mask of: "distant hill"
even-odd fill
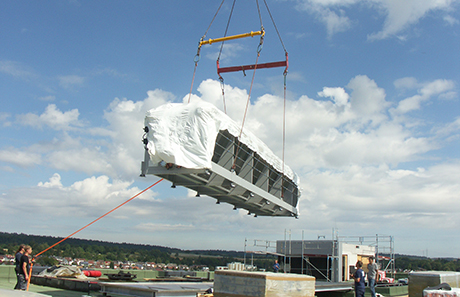
[[[114,247],[125,250],[145,250],[149,251],[154,250],[171,254],[179,254],[204,255],[218,257],[244,257],[244,251],[224,250],[184,250],[177,248],[154,245],[129,243],[123,242],[123,243],[73,238],[69,238],[59,245],[67,245],[81,247],[95,246]],[[39,252],[37,246],[45,245],[50,246],[63,239],[63,237],[58,237],[26,234],[22,233],[12,233],[0,232],[0,247],[4,248],[5,245],[17,247],[20,243],[28,244],[34,247],[34,252]],[[407,258],[413,260],[426,260],[431,258],[423,256],[400,254],[395,254],[395,258]],[[448,257],[450,258],[442,258],[443,260],[450,261],[456,261],[456,258]],[[391,256],[384,254],[380,254],[384,256]]]
[[[174,255],[175,254],[207,255],[216,257],[243,257],[245,252],[239,251],[213,250],[184,250],[176,248],[154,245],[128,243],[124,242],[122,243],[74,238],[69,238],[56,247],[70,245],[68,246],[87,248],[91,246],[108,247],[128,251],[158,251]],[[34,252],[39,252],[38,247],[44,246],[48,247],[63,239],[63,237],[59,237],[36,235],[20,233],[12,233],[0,232],[0,248],[11,250],[12,246],[14,250],[21,244],[26,244],[30,245],[34,248]]]
[[[224,266],[228,263],[236,261],[241,262],[244,256],[244,252],[240,251],[214,250],[184,250],[176,248],[153,245],[126,243],[121,243],[93,240],[70,238],[44,254],[44,256],[54,256],[78,258],[97,260],[143,262],[172,263],[190,265],[199,265],[213,267],[220,266]],[[395,258],[396,270],[429,270],[460,271],[460,260],[455,258],[430,258],[422,256],[396,254]],[[11,233],[0,232],[0,254],[13,254],[21,242],[32,246],[34,250],[34,254],[42,251],[64,238],[58,237]],[[257,267],[270,268],[273,260],[275,256],[251,254],[251,259],[257,260]]]
[[[138,263],[148,262],[163,263],[173,263],[191,266],[206,266],[212,269],[218,266],[224,266],[231,262],[242,261],[244,256],[244,252],[238,251],[212,250],[184,250],[156,245],[152,245],[128,243],[121,243],[93,240],[73,238],[69,238],[45,253],[37,260],[46,263],[53,263],[52,257],[69,257],[76,259],[115,261]],[[34,255],[40,253],[64,238],[58,237],[11,233],[0,232],[0,254],[14,254],[20,244],[27,244],[32,246]],[[264,256],[254,255],[254,264],[262,268],[269,268],[273,260],[273,256]]]
[[[149,245],[129,243],[120,243],[103,241],[95,240],[91,240],[75,238],[69,238],[62,243],[62,245],[67,244],[73,246],[89,246],[93,245],[102,246],[117,246],[124,249],[135,249],[158,250],[164,252],[172,253],[181,252],[180,249],[161,246],[153,245]],[[10,233],[0,232],[0,244],[12,244],[16,245],[23,244],[28,244],[32,246],[36,246],[42,244],[46,244],[50,246],[63,239],[63,237],[43,236],[39,235],[35,235],[20,233]]]

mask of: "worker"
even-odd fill
[[[368,280],[369,287],[371,291],[371,296],[373,297],[377,296],[375,294],[375,289],[376,281],[378,281],[378,275],[379,277],[378,270],[378,266],[374,261],[374,256],[370,256],[369,258],[369,262],[367,266],[368,270],[367,276]]]
[[[365,279],[364,281],[365,276],[364,272],[362,269],[363,264],[362,262],[358,260],[355,266],[356,266],[357,271],[356,269],[355,273],[351,276],[354,280],[355,292],[355,296],[358,297],[364,297],[365,289]]]
[[[19,284],[17,289],[21,290],[25,290],[27,289],[27,285],[31,276],[30,273],[30,261],[29,256],[32,252],[32,248],[30,246],[26,245],[24,248],[24,253],[22,254],[19,266]]]
[[[280,268],[279,262],[278,264],[278,260],[275,260],[275,262],[273,266],[273,269],[276,274],[279,270]]]

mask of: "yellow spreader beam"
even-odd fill
[[[248,33],[241,34],[230,36],[213,39],[206,40],[202,41],[200,41],[199,46],[200,47],[205,44],[210,44],[218,42],[222,42],[224,41],[231,40],[248,37],[252,37],[258,35],[262,35],[263,37],[265,33],[262,29],[262,31],[258,31],[254,32],[252,31]]]

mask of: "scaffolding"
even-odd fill
[[[324,236],[318,236],[318,240],[305,240],[303,230],[302,233],[302,240],[292,240],[290,230],[285,232],[285,239],[277,241],[277,247],[276,251],[279,255],[279,259],[282,260],[282,264],[284,272],[312,275],[327,282],[337,282],[347,280],[348,271],[345,250],[348,247],[357,248],[357,255],[368,257],[374,254],[375,250],[376,261],[385,272],[394,279],[395,273],[395,265],[394,240],[393,236],[381,235],[377,234],[374,236],[338,236],[337,230],[333,231],[333,240],[326,240]]]
[[[375,254],[376,262],[380,267],[380,269],[386,272],[394,279],[396,271],[395,266],[394,236],[377,234],[374,236],[337,236],[338,240],[349,243],[355,243],[364,244],[375,247],[376,255]]]
[[[244,267],[247,267],[247,255],[250,254],[251,256],[251,266],[255,266],[253,264],[254,256],[255,254],[260,255],[266,255],[283,256],[283,255],[276,253],[276,241],[263,240],[253,239],[249,239],[245,238],[244,249]],[[250,248],[250,250],[247,249]]]

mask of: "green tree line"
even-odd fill
[[[401,270],[413,270],[417,271],[421,270],[430,271],[428,270],[443,271],[460,271],[460,263],[459,259],[453,258],[430,258],[426,257],[404,256],[396,256],[395,263],[396,269]]]
[[[224,266],[232,262],[242,262],[245,254],[240,251],[212,250],[184,250],[154,245],[109,242],[71,238],[48,251],[39,259],[39,263],[45,265],[53,265],[57,261],[52,257],[67,257],[91,260],[119,261],[124,262],[128,261],[137,263],[141,262],[170,263],[181,264],[189,266],[195,265],[208,267],[212,270],[217,266]],[[414,270],[460,271],[460,260],[455,258],[433,258],[405,255],[395,255],[395,266],[398,271]],[[0,254],[14,254],[20,244],[27,244],[32,246],[34,255],[46,249],[62,239],[58,237],[32,235],[0,232]],[[255,255],[252,261],[248,259],[252,255],[248,255],[247,263],[251,262],[259,268],[271,270],[275,256]]]
[[[75,259],[98,260],[142,263],[146,262],[165,263],[172,263],[190,266],[195,265],[208,267],[212,270],[217,266],[224,266],[228,263],[242,261],[244,256],[244,252],[217,250],[196,250],[192,251],[153,245],[107,242],[101,241],[70,238],[45,253],[35,260],[42,265],[53,265],[58,263],[53,257],[69,257]],[[14,254],[20,244],[27,244],[33,247],[33,256],[63,239],[58,237],[42,236],[0,232],[0,254]],[[254,258],[254,265],[260,268],[270,269],[274,258],[270,256],[262,257],[259,256]]]

